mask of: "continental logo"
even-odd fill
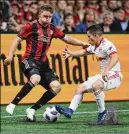
[[[54,54],[52,53],[48,55],[49,59],[50,66],[55,72],[59,77],[61,85],[62,84],[67,84],[65,83],[71,84],[75,84],[84,82],[87,79],[88,75],[87,62],[87,58],[86,56],[82,57],[82,59],[78,57],[73,57],[72,59],[68,59],[64,60],[61,55],[61,54],[58,53]],[[0,58],[1,66],[1,71],[2,69],[0,76],[0,85],[3,86],[15,85],[14,86],[20,85],[24,85],[25,83],[25,79],[23,73],[21,72],[21,68],[20,64],[22,59],[22,55],[20,54],[16,54],[15,53],[14,58],[10,66],[8,66],[8,67],[4,65],[4,61],[6,57],[5,58],[5,54],[1,54]],[[23,46],[20,44],[18,48],[18,51],[21,53],[23,53],[21,46]],[[74,65],[73,63],[74,61]]]

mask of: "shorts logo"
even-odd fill
[[[35,67],[37,66],[33,63],[32,66]]]
[[[54,75],[56,76],[57,75],[54,71]]]

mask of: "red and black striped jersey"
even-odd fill
[[[45,62],[47,58],[46,54],[50,46],[51,42],[52,39],[55,38],[62,38],[66,35],[61,31],[53,24],[52,23],[48,24],[49,25],[45,27],[38,22],[38,20],[36,20],[30,23],[27,23],[21,30],[18,34],[18,38],[19,37],[26,40],[26,50],[24,55],[23,56],[23,60],[25,59],[29,59],[29,58],[44,62]]]

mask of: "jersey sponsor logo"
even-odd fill
[[[50,37],[47,37],[43,35],[39,36],[38,37],[38,41],[45,42],[46,43],[50,43]]]
[[[107,58],[101,57],[96,56],[97,61],[101,61],[106,59]]]

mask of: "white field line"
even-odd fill
[[[25,117],[25,115],[17,115],[11,116],[12,115],[8,116],[1,116],[1,120],[3,118],[14,118],[21,117]],[[75,112],[74,114],[78,115],[83,114],[89,114],[98,113],[98,111],[93,111],[89,112]],[[126,112],[129,112],[129,110],[118,110],[118,112],[124,112],[122,113]],[[36,114],[36,116],[42,116],[44,114]]]

